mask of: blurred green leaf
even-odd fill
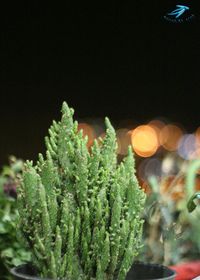
[[[2,172],[0,175],[0,279],[5,280],[10,279],[8,271],[11,267],[19,265],[23,263],[31,261],[31,256],[29,251],[24,247],[24,244],[21,244],[20,240],[17,236],[16,230],[18,221],[17,203],[15,198],[8,196],[4,191],[4,184],[10,183],[13,185],[16,181],[16,177],[21,170],[23,163],[22,161],[16,161],[12,157],[12,162],[10,166],[4,167]]]
[[[13,249],[12,248],[8,248],[4,250],[1,252],[1,257],[2,257],[5,258],[3,257],[9,258],[13,258],[14,254]]]
[[[6,225],[4,223],[0,222],[0,234],[3,234],[8,233],[8,229],[6,229]]]
[[[190,212],[194,211],[197,206],[197,203],[196,205],[195,200],[200,200],[200,192],[196,193],[192,196],[188,202],[187,207],[189,212]]]

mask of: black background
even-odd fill
[[[69,1],[62,5],[54,3],[43,6],[34,3],[23,5],[18,3],[3,10],[3,21],[1,31],[1,64],[0,127],[1,131],[0,148],[0,162],[4,163],[10,153],[25,158],[30,158],[44,149],[43,140],[52,119],[60,118],[60,108],[63,100],[67,101],[69,105],[75,108],[77,118],[109,116],[116,126],[120,120],[128,118],[138,122],[144,122],[153,118],[161,116],[166,118],[170,121],[181,123],[190,133],[199,126],[199,110],[200,74],[199,67],[200,37],[199,20],[200,10],[196,2],[182,1],[181,4],[190,4],[191,11],[195,16],[195,21],[179,24],[168,23],[162,17],[181,2],[174,1],[139,1],[111,2],[83,3]]]

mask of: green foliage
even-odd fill
[[[196,205],[195,200],[200,200],[200,192],[195,193],[193,196],[192,196],[188,202],[187,207],[188,207],[188,211],[190,212],[194,211],[197,206],[197,203]]]
[[[200,192],[193,194],[195,190],[194,188],[195,184],[195,180],[196,174],[200,168],[200,158],[199,160],[195,160],[190,166],[187,178],[187,195],[188,197],[192,196],[191,197],[188,202],[187,207],[189,212],[193,212],[197,205],[195,202],[196,200],[200,200]]]
[[[200,230],[200,225],[199,221],[200,217],[200,208],[192,213],[188,213],[188,209],[192,212],[197,206],[196,202],[200,197],[200,193],[195,191],[196,182],[200,165],[200,160],[193,160],[186,165],[181,170],[172,180],[172,176],[162,178],[158,181],[154,176],[149,178],[149,184],[151,188],[151,193],[147,196],[145,213],[144,236],[144,246],[140,258],[144,261],[150,261],[169,265],[190,260],[200,259],[200,238],[199,234]],[[196,194],[191,197],[192,193]],[[170,182],[169,186],[167,182]]]
[[[107,117],[105,121],[106,127],[106,135],[104,139],[96,139],[89,152],[87,148],[87,138],[83,137],[82,131],[78,131],[77,122],[73,120],[73,110],[64,102],[62,108],[62,116],[61,121],[53,123],[49,130],[49,136],[45,138],[46,150],[46,158],[40,154],[37,163],[34,167],[32,160],[26,162],[21,185],[18,189],[18,207],[20,215],[20,223],[21,233],[33,254],[33,263],[38,269],[41,276],[56,279],[68,279],[72,280],[83,279],[96,279],[103,280],[116,279],[123,280],[140,248],[140,244],[143,222],[140,216],[143,209],[145,197],[134,174],[134,160],[131,148],[129,148],[127,157],[118,165],[116,151],[117,147],[115,131]]]
[[[11,197],[9,194],[14,194],[16,185],[16,176],[21,172],[22,166],[22,161],[17,161],[12,157],[10,166],[5,166],[2,171],[0,177],[0,271],[1,279],[9,279],[9,274],[8,270],[12,267],[30,261],[30,254],[18,240],[16,234],[16,230],[18,219],[17,205],[15,197]]]

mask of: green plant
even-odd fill
[[[172,195],[169,190],[163,192],[163,188],[168,178],[163,178],[160,180],[153,176],[149,177],[149,185],[151,189],[151,193],[147,194],[146,205],[144,215],[144,220],[145,220],[143,233],[144,245],[139,258],[145,262],[161,263],[162,264],[168,265],[179,262],[181,257],[182,251],[179,246],[179,231],[180,229],[177,225],[177,221],[179,217],[179,213],[176,202],[172,199]]]
[[[182,163],[180,170],[176,176],[164,176],[159,180],[153,176],[149,178],[149,184],[151,191],[146,200],[144,232],[144,246],[140,258],[146,261],[151,261],[168,265],[190,260],[199,259],[200,245],[200,240],[199,236],[200,226],[199,221],[200,213],[198,210],[191,214],[187,213],[187,205],[191,212],[196,206],[195,201],[198,197],[199,192],[191,197],[191,194],[197,192],[198,173],[200,166],[200,160],[194,160],[183,164]],[[188,206],[187,204],[188,199],[189,201]]]
[[[196,205],[195,200],[200,200],[200,192],[195,193],[193,196],[192,196],[188,202],[187,208],[188,206],[188,211],[190,212],[194,211],[197,206],[197,203]]]
[[[126,274],[139,250],[143,223],[140,215],[143,208],[145,197],[144,193],[140,188],[134,173],[134,160],[131,148],[129,148],[127,157],[121,163],[117,164],[116,148],[117,148],[115,132],[108,119],[105,120],[107,130],[105,138],[96,140],[89,152],[87,148],[87,140],[77,128],[79,124],[73,121],[73,110],[64,102],[62,108],[62,116],[61,121],[53,123],[49,130],[49,137],[45,137],[46,149],[46,159],[39,153],[39,159],[35,167],[31,161],[26,162],[21,185],[18,189],[18,207],[20,214],[20,226],[22,234],[33,254],[33,262],[42,277],[65,279],[96,279],[100,280],[107,279],[125,279]]]
[[[195,190],[194,185],[195,187],[195,178],[196,174],[200,168],[200,158],[199,160],[195,160],[191,166],[190,166],[188,178],[187,183],[187,191],[188,197],[192,196],[191,197],[188,202],[187,207],[189,212],[193,212],[197,205],[195,202],[196,200],[200,200],[200,192],[195,192],[197,193],[193,194]]]
[[[4,166],[2,171],[0,175],[0,271],[1,279],[9,279],[9,269],[14,266],[30,261],[30,254],[18,240],[16,234],[16,230],[18,219],[18,215],[16,197],[16,193],[17,177],[20,173],[22,169],[23,163],[21,160],[17,160],[13,157],[10,157],[10,166]]]

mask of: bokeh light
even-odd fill
[[[183,134],[182,129],[176,125],[172,124],[168,124],[161,129],[159,137],[160,143],[166,150],[170,151],[174,151],[177,149],[179,141],[181,138]]]
[[[176,169],[175,164],[175,162],[174,157],[173,157],[170,155],[166,156],[162,161],[162,172],[164,175],[173,174],[174,170]]]
[[[166,125],[164,122],[158,119],[154,119],[152,120],[147,124],[153,127],[155,129],[159,131]]]
[[[197,148],[197,146],[196,139],[194,134],[185,134],[181,139],[179,143],[178,150],[178,154],[184,159],[188,160],[195,159],[197,156],[196,152]]]
[[[87,136],[86,135],[88,136],[88,141],[87,146],[90,147],[93,143],[94,139],[96,138],[96,134],[95,131],[92,126],[87,123],[79,123],[78,126],[78,130],[82,130],[83,132],[83,136]]]
[[[133,148],[137,155],[141,156],[142,157],[149,157],[153,155],[157,150],[159,146],[159,142],[158,139],[157,134],[154,128],[148,125],[143,125],[139,126],[132,131],[131,140],[131,141]]]
[[[200,145],[200,127],[198,127],[195,133],[197,144]]]
[[[150,158],[142,160],[138,167],[138,172],[139,178],[145,181],[146,182],[148,182],[148,178],[152,176],[160,177],[161,175],[161,163],[160,159],[156,158]]]
[[[196,155],[199,159],[200,157],[200,127],[198,127],[195,133],[196,141],[196,146],[197,144],[196,151]]]

